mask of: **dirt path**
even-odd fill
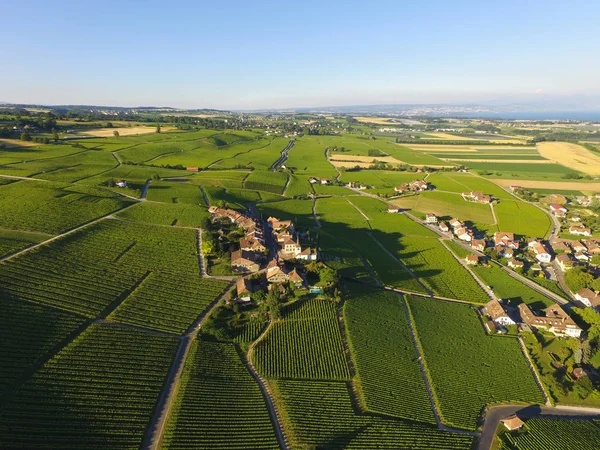
[[[344,197],[348,203],[354,207],[367,221],[370,221],[370,218],[361,210],[355,205],[351,202],[347,196],[344,196]]]
[[[491,203],[489,203],[490,208],[494,221],[492,225],[499,225],[498,221],[493,204]]]
[[[317,228],[321,228],[321,224],[317,216],[316,210],[316,206],[317,198],[314,198],[313,201],[312,213],[315,221],[316,225]]]
[[[0,175],[1,178],[13,179],[18,180],[24,180],[41,181],[48,182],[49,180],[42,179],[31,177],[26,177],[7,175]]]
[[[282,423],[275,406],[272,393],[270,390],[268,385],[258,372],[255,367],[253,360],[253,355],[256,345],[262,341],[273,325],[273,321],[271,320],[268,326],[254,342],[249,347],[247,355],[247,368],[258,384],[261,390],[267,406],[280,448],[280,449],[285,450],[289,448],[283,429]]]

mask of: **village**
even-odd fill
[[[274,289],[285,295],[287,286],[298,292],[313,294],[324,294],[323,286],[319,285],[320,277],[310,275],[316,268],[326,271],[322,263],[318,263],[318,252],[316,248],[300,243],[306,236],[296,230],[294,223],[289,220],[281,220],[275,217],[269,217],[264,223],[258,218],[243,214],[234,210],[212,206],[208,209],[213,221],[224,221],[235,225],[244,231],[244,235],[239,241],[238,249],[230,248],[231,270],[236,274],[243,276],[237,280],[235,303],[246,304],[264,297],[264,293]],[[309,278],[315,285],[309,286]]]

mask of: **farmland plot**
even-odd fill
[[[141,332],[102,325],[94,325],[49,361],[19,389],[16,393],[0,410],[0,448],[49,449],[110,449],[139,448],[179,342],[177,339],[160,337]]]
[[[486,335],[476,312],[468,305],[421,298],[407,297],[408,302],[417,330],[418,337],[423,349],[425,361],[445,423],[459,428],[476,429],[479,414],[485,405],[501,402],[543,403],[543,397],[516,340],[510,337]]]
[[[275,322],[269,331],[256,347],[255,357],[257,369],[263,376],[270,378],[315,379],[349,379],[349,374],[336,315],[335,304],[329,300],[315,300],[298,301],[286,309],[283,321]]]
[[[279,448],[261,390],[240,359],[236,350],[232,344],[196,340],[193,344],[185,366],[172,414],[167,426],[163,443],[164,449],[212,449],[216,448],[239,449],[275,449]]]
[[[576,448],[600,448],[600,422],[596,420],[566,419],[539,417],[526,420],[526,431],[515,436],[505,433],[503,436],[506,443],[512,448],[523,450],[537,450],[541,449],[550,450],[566,450]]]
[[[419,366],[402,300],[397,294],[379,290],[366,290],[350,296],[344,303],[344,322],[346,326],[353,358],[355,362],[361,393],[367,409],[384,414],[426,422],[435,423],[434,417],[422,375]]]
[[[118,214],[119,217],[144,223],[152,223],[162,225],[173,225],[189,227],[199,227],[204,219],[210,218],[210,214],[208,213],[207,209],[201,206],[183,203],[179,204],[164,204],[144,202]]]

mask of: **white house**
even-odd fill
[[[426,223],[433,224],[437,224],[438,222],[438,218],[435,214],[431,213],[427,213],[426,216]]]
[[[127,186],[127,182],[124,180],[120,180],[116,181],[115,185],[120,188],[126,188]]]
[[[582,289],[575,294],[575,298],[581,302],[588,307],[598,309],[600,306],[600,295],[590,289],[586,288]]]
[[[482,313],[487,316],[496,323],[505,326],[510,325],[514,325],[515,321],[508,315],[498,300],[494,299],[487,303],[482,309]]]
[[[539,242],[535,242],[530,247],[535,254],[536,259],[540,262],[549,263],[550,263],[552,259],[552,255],[548,252],[545,246]]]

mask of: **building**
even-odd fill
[[[509,232],[494,232],[494,241],[496,246],[503,246],[508,247],[514,249],[519,249],[519,242],[515,240],[514,234]]]
[[[587,262],[591,260],[591,258],[587,253],[583,252],[576,252],[574,255],[575,259],[582,262]]]
[[[600,309],[600,295],[590,289],[586,288],[579,291],[575,294],[575,298],[588,307],[596,309]]]
[[[256,238],[246,238],[241,240],[240,241],[240,249],[245,251],[254,252],[266,252],[266,247],[260,240]]]
[[[550,263],[552,259],[552,255],[551,255],[543,244],[539,242],[534,242],[530,247],[535,255],[536,259],[540,262],[546,263]]]
[[[574,235],[591,236],[591,229],[585,227],[584,225],[580,224],[572,224],[569,228],[569,233]]]
[[[580,378],[588,377],[588,375],[586,371],[582,368],[575,368],[572,373],[573,377],[577,380],[582,379]]]
[[[453,218],[452,220],[451,218],[450,225],[453,229],[454,228],[458,227],[463,226],[462,220],[461,222],[458,218]]]
[[[314,184],[319,182],[320,181],[316,178],[312,177],[309,178],[309,183]],[[353,186],[348,186],[351,187]]]
[[[400,210],[400,208],[394,205],[388,205],[388,210],[387,208],[388,213],[398,213]]]
[[[565,241],[558,239],[554,239],[556,240],[550,241],[550,244],[554,252],[558,253],[563,252],[570,253],[571,251],[571,247],[566,244]]]
[[[426,223],[433,224],[437,224],[438,222],[438,218],[435,214],[431,213],[427,213],[426,216]]]
[[[581,335],[582,331],[564,310],[559,305],[554,304],[543,310],[544,315],[537,315],[524,303],[518,305],[521,320],[526,324],[532,327],[546,330],[558,336],[567,336],[577,338]]]
[[[259,268],[259,264],[254,260],[255,256],[254,253],[241,250],[236,250],[231,253],[231,265],[233,270],[239,272],[248,272],[253,273],[258,272]]]
[[[549,205],[549,207],[550,211],[554,214],[563,216],[568,212],[567,208],[562,205],[555,203],[553,203]]]
[[[415,180],[410,183],[409,184],[410,190],[415,191],[425,191],[429,189],[429,185],[427,181],[423,180]]]
[[[523,190],[523,187],[515,185],[511,185],[510,187],[509,185],[509,189],[512,193],[513,192],[520,190]]]
[[[496,254],[500,257],[507,258],[511,258],[513,257],[515,252],[512,248],[504,247],[499,245],[495,247]]]
[[[519,417],[515,415],[511,415],[511,416],[505,418],[500,421],[506,428],[507,430],[512,431],[518,430],[524,426],[525,424]]]
[[[312,261],[316,261],[318,258],[318,254],[317,250],[309,247],[306,248],[299,253],[301,254],[296,255],[296,259],[301,260]]]
[[[299,240],[295,240],[289,237],[285,238],[281,244],[282,249],[281,252],[287,256],[292,256],[290,255],[296,256],[300,254],[302,250]]]
[[[512,258],[511,258],[507,261],[507,265],[512,268],[515,269],[520,269],[524,268],[524,263],[523,261]]]
[[[584,241],[584,245],[585,245],[589,254],[594,255],[596,254],[600,254],[600,246],[597,241],[589,239]]]
[[[486,246],[486,242],[487,241],[483,240],[474,239],[471,244],[472,248],[474,248],[474,249],[482,252],[485,250]]]
[[[126,188],[127,186],[127,182],[124,180],[120,180],[116,181],[115,185],[120,188]]]
[[[250,294],[253,292],[253,287],[251,281],[245,278],[241,278],[236,282],[237,298],[242,302],[250,302],[251,300]]]
[[[448,232],[449,231],[449,227],[447,223],[445,222],[441,222],[439,225],[440,230],[444,232]]]
[[[487,204],[491,202],[492,200],[491,196],[490,196],[479,191],[472,191],[470,192],[461,194],[464,200],[469,201],[471,201],[482,204]]]
[[[458,239],[467,242],[471,242],[473,238],[473,233],[470,229],[466,228],[458,228],[455,232],[456,235]]]
[[[489,302],[485,305],[481,309],[482,314],[490,318],[493,322],[498,324],[502,326],[513,325],[516,323],[506,312],[501,304],[498,300],[494,299]]]
[[[479,261],[479,257],[475,255],[467,255],[465,259],[467,265],[478,265]]]
[[[556,256],[557,265],[558,264],[562,271],[566,271],[574,267],[574,262],[571,258],[569,254],[563,253],[565,254],[560,254]]]
[[[402,185],[394,187],[394,191],[397,193],[401,193],[400,194],[408,190],[410,190],[409,189],[408,185],[404,184],[405,185]]]
[[[189,171],[197,172],[199,171],[199,167],[195,166],[189,166],[191,167],[186,167],[186,170]]]
[[[327,185],[329,182],[329,180],[325,178],[321,178],[320,181],[321,184],[323,185]]]
[[[294,232],[294,225],[292,221],[290,220],[280,220],[274,217],[269,217],[267,220],[270,226],[273,231],[280,231],[284,229],[292,233]]]
[[[269,264],[267,268],[266,279],[268,283],[284,283],[290,280],[287,271],[281,266],[280,266],[276,260],[272,260]]]
[[[298,289],[303,288],[307,288],[307,284],[305,279],[299,274],[295,268],[293,270],[288,273],[288,278],[291,283]]]
[[[563,205],[567,203],[567,201],[566,197],[560,194],[552,194],[547,196],[542,200],[547,203],[555,204],[559,204]]]

